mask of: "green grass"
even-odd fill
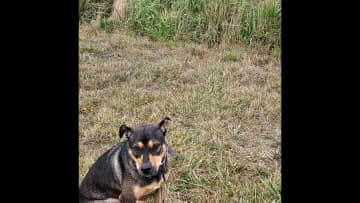
[[[280,0],[264,0],[260,1],[240,0],[137,0],[133,0],[128,2],[127,14],[122,24],[127,28],[136,34],[146,36],[153,40],[169,40],[173,41],[182,40],[206,44],[210,47],[223,43],[228,44],[244,44],[254,49],[265,50],[278,56],[281,38],[281,9]],[[96,18],[100,12],[104,17],[109,15],[111,11],[111,1],[107,0],[102,3],[98,3],[94,0],[80,0],[80,17],[83,22]]]
[[[280,1],[276,0],[261,1],[257,3],[238,0],[189,0],[169,1],[169,4],[165,4],[160,0],[143,0],[141,1],[134,1],[129,7],[129,13],[126,20],[131,29],[137,33],[148,36],[152,39],[184,39],[206,43],[210,46],[223,42],[244,42],[248,44],[258,44],[263,46],[267,46],[272,49],[276,46],[280,44],[280,28],[281,12]]]
[[[100,20],[100,28],[106,32],[108,33],[112,33],[113,32],[116,25],[116,22],[112,20],[109,20],[104,18]]]
[[[107,18],[109,17],[111,13],[112,1],[108,0],[103,1],[97,0],[79,0],[79,14],[80,22],[83,23],[87,23],[92,21],[100,17],[101,18]]]
[[[164,45],[168,47],[176,47],[178,45],[177,41],[171,40],[169,40],[165,42]]]
[[[139,124],[143,122],[151,122],[166,115],[172,119],[169,126],[167,137],[174,151],[179,155],[178,159],[170,159],[171,172],[165,188],[166,199],[171,202],[281,202],[280,127],[280,97],[281,91],[280,68],[280,60],[274,56],[250,52],[235,44],[210,48],[205,44],[188,43],[183,41],[153,41],[146,38],[132,36],[124,31],[114,31],[110,33],[103,30],[94,33],[95,28],[88,25],[80,25],[80,31],[79,76],[80,81],[79,98],[80,102],[79,117],[79,181],[81,181],[89,168],[99,156],[119,141],[118,128],[121,124]]]
[[[235,61],[239,60],[237,54],[232,52],[230,52],[226,54],[223,59],[225,61]]]

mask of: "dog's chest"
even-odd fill
[[[162,178],[159,182],[155,181],[147,185],[142,186],[136,185],[132,187],[133,193],[136,198],[137,199],[139,200],[145,198],[153,193],[163,185],[164,183],[163,179]]]

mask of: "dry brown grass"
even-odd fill
[[[153,42],[143,38],[136,38],[121,31],[110,34],[100,32],[94,27],[81,25],[80,30],[80,116],[80,133],[79,137],[80,151],[80,182],[91,165],[101,154],[119,141],[117,133],[120,123],[135,124],[149,122],[167,115],[171,117],[172,121],[169,126],[168,139],[174,150],[179,154],[179,158],[170,162],[172,171],[165,189],[168,202],[280,202],[280,161],[281,157],[280,148],[280,64],[279,60],[269,56],[257,54],[237,46],[221,46],[217,48],[209,49],[205,46],[185,43]]]

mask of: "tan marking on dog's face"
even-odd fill
[[[144,144],[141,142],[139,142],[134,145],[136,146],[141,150],[144,148]]]
[[[142,155],[138,158],[136,158],[133,154],[131,149],[129,149],[128,152],[131,158],[132,159],[134,160],[137,168],[139,171],[141,168],[142,161],[143,159],[143,155]]]
[[[147,185],[143,186],[136,185],[132,186],[133,193],[137,200],[143,200],[143,199],[145,196],[150,194],[154,192],[158,189],[163,185],[164,185],[164,181],[162,178],[159,182],[155,181]]]
[[[165,155],[166,151],[166,147],[164,143],[162,146],[162,151],[160,155],[155,155],[157,156],[150,154],[149,155],[149,160],[153,168],[155,168],[157,171],[159,168],[162,160]]]
[[[154,146],[155,145],[160,143],[155,141],[150,140],[147,145],[147,147],[150,149],[148,150],[152,150]]]

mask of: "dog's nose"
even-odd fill
[[[150,172],[151,170],[151,164],[149,163],[145,163],[143,164],[142,164],[141,168],[142,172],[146,174]]]

